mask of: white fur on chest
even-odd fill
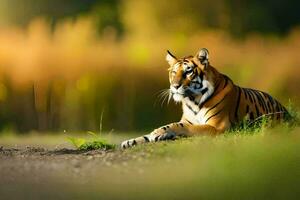
[[[194,124],[204,125],[206,121],[205,114],[207,110],[206,108],[202,108],[200,109],[198,105],[197,105],[192,101],[187,98],[186,98],[182,101],[183,105],[183,116],[188,120]]]

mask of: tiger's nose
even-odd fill
[[[176,90],[177,89],[182,85],[180,84],[173,84],[173,86]]]

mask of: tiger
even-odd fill
[[[281,121],[290,116],[286,108],[270,95],[264,92],[257,90],[248,88],[244,88],[237,85],[227,76],[221,73],[209,63],[209,51],[205,48],[201,48],[195,56],[188,56],[178,59],[169,51],[167,51],[166,60],[169,65],[169,77],[170,87],[169,92],[174,101],[182,104],[183,113],[179,122],[171,123],[158,128],[146,135],[121,142],[121,148],[126,148],[145,143],[167,140],[173,140],[176,138],[184,136],[185,137],[201,135],[208,135],[215,136],[221,134],[246,120],[252,122],[261,117],[268,116],[272,118],[272,121]]]

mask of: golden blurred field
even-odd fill
[[[158,95],[161,90],[169,87],[165,57],[167,48],[179,57],[195,54],[199,48],[205,47],[209,49],[211,64],[230,77],[239,85],[267,91],[286,105],[291,101],[297,108],[299,104],[299,65],[298,52],[300,48],[300,32],[298,20],[291,17],[299,3],[272,4],[256,1],[242,3],[221,1],[215,4],[207,0],[185,2],[176,0],[171,3],[156,0],[152,2],[133,0],[98,1],[92,0],[85,4],[79,1],[64,0],[64,3],[57,1],[31,2],[23,2],[3,0],[0,4],[0,48],[0,131],[5,132],[28,132],[33,131],[50,132],[99,130],[100,117],[103,112],[103,128],[107,131],[148,131],[163,124],[178,120],[181,112],[180,106],[163,104]],[[290,14],[283,17],[290,20],[283,21],[280,15],[285,12]],[[243,11],[248,9],[249,13]]]
[[[179,57],[187,55],[193,55],[199,48],[204,47],[209,48],[211,64],[230,77],[241,86],[255,88],[269,92],[274,96],[286,104],[290,101],[297,105],[299,101],[299,71],[300,61],[297,53],[300,48],[300,30],[295,28],[285,36],[249,34],[242,39],[235,38],[223,30],[213,29],[203,29],[187,22],[183,30],[172,28],[173,21],[170,25],[172,32],[160,27],[159,20],[153,17],[147,7],[141,6],[137,13],[140,17],[133,17],[134,8],[125,3],[122,17],[126,32],[122,37],[117,36],[116,31],[113,27],[107,27],[101,35],[97,33],[96,21],[92,15],[83,15],[73,19],[60,20],[54,28],[46,18],[38,17],[31,21],[25,29],[14,26],[7,26],[0,29],[0,90],[1,126],[3,130],[27,132],[31,130],[48,131],[79,130],[98,130],[100,115],[104,111],[104,119],[103,123],[106,130],[115,129],[123,131],[134,130],[149,130],[164,123],[177,120],[181,112],[179,106],[174,113],[174,105],[160,107],[161,102],[157,102],[157,92],[168,87],[167,66],[165,59],[166,49],[170,50]]]

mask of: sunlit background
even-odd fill
[[[137,0],[0,0],[0,128],[2,132],[9,131],[25,133],[30,131],[49,132],[99,130],[102,112],[103,114],[102,126],[105,131],[148,131],[160,125],[178,120],[181,112],[180,106],[172,103],[168,105],[158,98],[159,91],[168,87],[167,63],[165,61],[166,49],[170,50],[178,57],[195,54],[201,47],[209,48],[211,64],[234,80],[239,85],[267,91],[286,105],[291,101],[297,106],[300,101],[299,91],[300,87],[300,59],[299,55],[300,45],[300,2],[295,0],[285,1],[283,5],[281,1],[197,0],[181,1]]]

